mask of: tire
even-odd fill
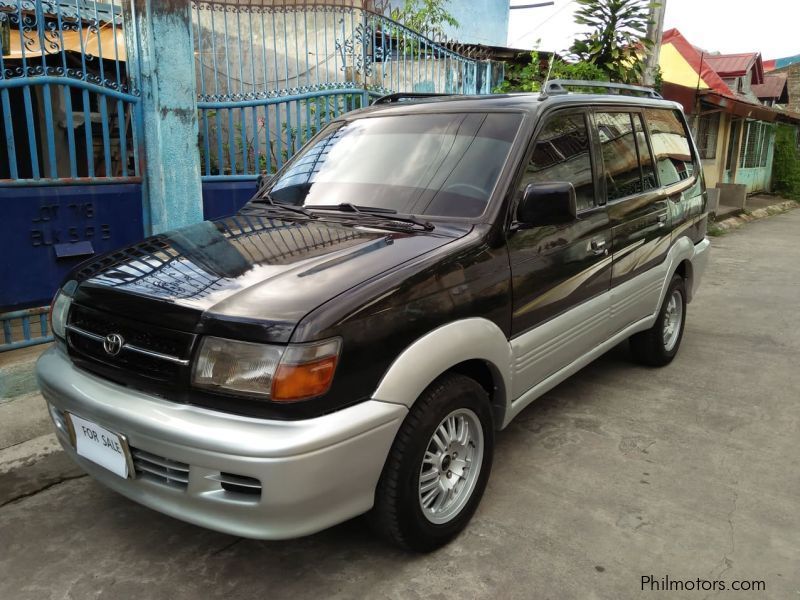
[[[674,274],[672,278],[657,318],[652,328],[646,331],[635,334],[630,338],[630,346],[634,360],[644,365],[656,367],[664,366],[670,363],[677,353],[682,339],[686,318],[686,295],[684,279],[678,274]]]
[[[461,374],[448,373],[435,380],[415,402],[399,430],[388,456],[376,490],[375,504],[369,516],[373,529],[390,542],[405,549],[421,552],[431,551],[449,542],[465,528],[477,508],[489,477],[493,458],[494,432],[492,412],[487,393],[477,382]],[[433,440],[435,432],[447,448],[444,452]],[[447,436],[455,422],[455,436],[447,444]],[[471,443],[465,443],[468,434]]]

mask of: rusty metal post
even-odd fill
[[[149,213],[150,233],[157,233],[203,220],[203,209],[198,138],[197,100],[195,78],[195,61],[192,36],[191,10],[189,0],[130,0],[130,13],[125,18],[134,26],[129,30],[136,33],[126,39],[128,56],[139,65],[130,72],[141,92],[142,104],[141,115],[143,127],[143,188],[145,212]]]

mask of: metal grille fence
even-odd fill
[[[461,54],[448,45],[428,38],[383,15],[355,6],[312,4],[259,0],[243,3],[216,2],[197,0],[192,2],[199,112],[201,167],[204,180],[255,179],[260,172],[273,173],[327,122],[348,111],[368,105],[372,98],[394,92],[475,93],[478,62]]]
[[[2,327],[2,336],[0,336],[0,352],[29,346],[52,341],[53,337],[49,330],[48,313],[48,307],[42,307],[0,314],[0,323]]]
[[[0,0],[0,128],[4,142],[0,144],[0,189],[21,186],[140,182],[140,92],[130,84],[126,45],[126,24],[133,22],[130,3],[125,0],[106,0],[102,3],[86,0]],[[47,321],[47,308],[35,308],[0,314],[0,352],[52,340]],[[68,235],[71,240],[78,234],[73,227]]]
[[[0,0],[0,27],[3,31],[0,61],[0,108],[6,143],[0,146],[0,185],[21,185],[139,179],[137,126],[139,121],[139,91],[129,86],[126,65],[125,30],[122,0],[110,0],[103,4],[81,0]]]

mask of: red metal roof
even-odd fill
[[[764,76],[760,53],[742,53],[740,54],[708,55],[704,57],[705,62],[722,78],[739,77],[746,75],[753,68],[752,84],[759,84],[763,83]]]
[[[712,89],[724,95],[734,96],[734,94],[723,80],[709,64],[707,60],[708,55],[701,50],[689,43],[687,39],[682,35],[678,29],[675,28],[664,31],[662,38],[662,44],[672,44],[695,71],[699,73],[703,81]]]
[[[788,94],[787,87],[788,73],[765,74],[765,79],[763,84],[753,85],[752,88],[753,93],[760,99],[773,99],[783,103],[781,99],[785,97],[788,102]]]

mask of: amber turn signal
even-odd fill
[[[304,364],[281,364],[276,371],[272,384],[271,397],[272,401],[299,401],[324,394],[330,389],[337,362],[337,356],[332,356]]]

